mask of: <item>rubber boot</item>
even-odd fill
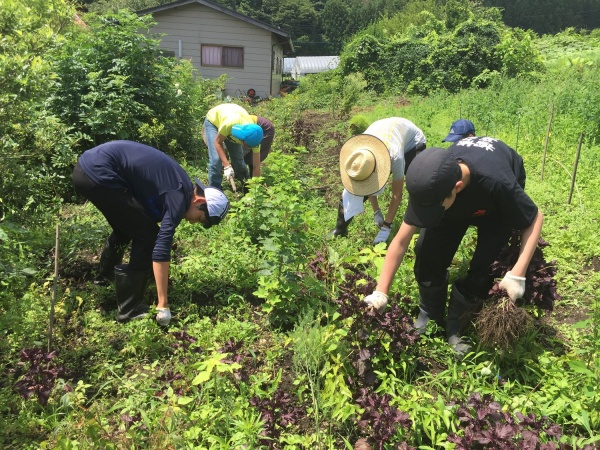
[[[125,322],[131,320],[145,317],[149,311],[149,306],[144,303],[144,295],[149,277],[151,271],[132,271],[127,269],[127,265],[117,265],[114,270],[115,276],[115,284],[118,312],[116,318],[117,322]]]
[[[112,233],[107,239],[101,255],[98,269],[98,273],[94,279],[94,284],[101,286],[105,286],[114,282],[115,274],[115,266],[121,264],[126,246],[121,244]]]
[[[434,286],[426,286],[423,284],[419,283],[420,307],[420,312],[414,324],[415,329],[417,330],[418,334],[422,334],[426,331],[429,320],[434,320],[439,326],[443,326],[446,310],[447,292],[448,288],[447,282],[442,285]]]
[[[333,238],[339,236],[344,237],[348,237],[348,226],[352,220],[351,217],[348,221],[344,220],[344,215],[343,204],[340,200],[338,207],[338,214],[335,228],[330,232],[329,231],[328,237]]]
[[[462,357],[471,349],[470,345],[462,341],[461,336],[474,310],[474,302],[468,300],[460,291],[457,286],[455,281],[452,286],[451,294],[450,296],[446,326],[446,333],[449,344],[458,356]]]

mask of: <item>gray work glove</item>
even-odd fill
[[[167,326],[169,323],[171,319],[171,315],[170,310],[169,308],[157,308],[156,320],[159,325],[163,326]]]
[[[231,165],[225,168],[224,169],[224,178],[227,180],[231,179],[230,178],[235,176],[234,170],[232,166]]]
[[[372,307],[380,312],[382,312],[385,308],[387,304],[388,300],[388,296],[382,292],[376,290],[371,294],[365,297],[363,301],[369,306]]]
[[[372,243],[375,245],[379,243],[387,241],[389,237],[392,229],[385,226],[382,226],[379,232]]]
[[[382,213],[380,209],[379,209],[374,212],[374,223],[380,228],[383,226],[384,218]]]
[[[509,270],[506,274],[502,281],[499,283],[499,287],[506,290],[508,295],[510,299],[514,301],[518,299],[523,297],[525,290],[525,286],[526,278],[524,277],[513,276]]]

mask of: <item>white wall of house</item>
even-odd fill
[[[275,56],[275,62],[283,60],[283,49],[269,30],[260,28],[252,24],[205,6],[195,3],[153,13],[154,20],[158,23],[151,32],[165,34],[161,42],[161,48],[173,52],[178,57],[189,59],[202,77],[213,79],[224,73],[228,76],[225,95],[238,96],[252,87],[259,96],[278,95],[279,85],[282,79],[281,68],[277,68],[277,64],[272,62],[272,57]],[[243,47],[244,68],[204,66],[201,63],[201,44]]]

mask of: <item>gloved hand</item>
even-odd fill
[[[379,232],[372,243],[375,245],[381,242],[386,242],[388,239],[390,235],[391,231],[391,229],[385,226],[382,226]]]
[[[157,308],[156,320],[159,325],[163,326],[167,326],[169,323],[171,319],[171,315],[170,310],[169,308]]]
[[[384,218],[382,213],[380,209],[379,209],[374,212],[374,223],[380,228],[383,226]]]
[[[514,301],[520,298],[524,295],[525,289],[525,284],[526,278],[524,277],[513,276],[509,270],[506,274],[502,281],[499,283],[499,287],[506,290],[510,299]]]
[[[381,312],[386,307],[388,300],[388,296],[382,292],[378,291],[374,291],[373,293],[365,297],[363,301],[369,306],[374,308]]]
[[[235,176],[235,175],[233,167],[231,165],[225,168],[224,169],[224,177],[226,180],[230,180],[228,179]]]

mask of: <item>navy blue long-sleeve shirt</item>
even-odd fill
[[[102,186],[113,189],[127,189],[142,204],[151,218],[161,223],[151,260],[158,262],[169,262],[174,233],[191,203],[194,187],[188,175],[178,163],[161,151],[149,146],[139,143],[121,140],[102,144],[83,153],[79,159],[79,163],[82,169],[91,180]]]

